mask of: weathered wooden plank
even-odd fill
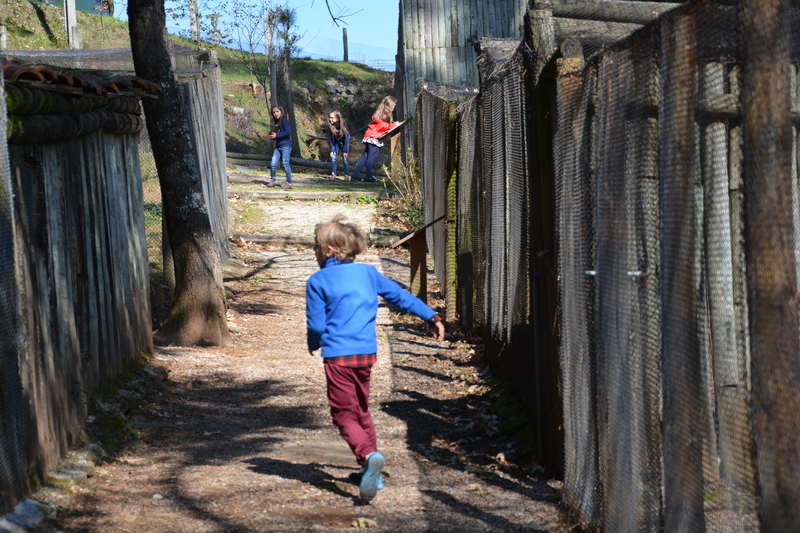
[[[612,43],[626,38],[635,31],[641,28],[639,24],[608,22],[589,20],[581,20],[565,18],[553,16],[555,37],[557,42],[569,37],[601,43]]]
[[[703,507],[702,445],[704,432],[699,415],[703,410],[700,356],[697,337],[695,285],[697,277],[694,261],[686,259],[695,257],[694,225],[686,222],[694,220],[694,112],[681,104],[694,100],[695,20],[690,14],[662,20],[660,29],[662,45],[660,55],[662,94],[662,106],[673,110],[668,119],[661,122],[660,144],[663,148],[660,161],[662,221],[661,264],[663,360],[664,405],[663,450],[664,474],[664,530],[671,531],[683,530],[702,531],[705,527]]]
[[[536,60],[534,67],[534,79],[538,78],[544,66],[547,57],[552,54],[556,44],[555,36],[554,23],[551,10],[537,10],[531,12],[529,18],[530,33],[532,37],[532,45],[534,49]]]
[[[430,17],[425,21],[431,26],[431,41],[428,46],[435,48],[442,46],[442,41],[444,38],[442,26],[443,22],[442,18],[444,14],[443,4],[443,0],[429,0],[428,5],[430,5],[431,9]]]
[[[497,31],[497,4],[494,2],[486,2],[487,11],[487,17],[486,21],[488,22],[487,26],[485,27],[486,31],[481,37],[500,37]]]
[[[662,14],[679,6],[679,3],[641,2],[606,0],[585,0],[577,2],[564,2],[557,0],[535,0],[533,9],[550,9],[556,17],[560,17],[600,21],[632,23],[642,25],[647,24],[658,18]]]
[[[743,69],[744,172],[747,261],[747,275],[750,299],[753,412],[760,495],[761,530],[765,533],[792,530],[800,521],[800,485],[796,482],[800,475],[800,442],[796,437],[800,432],[800,388],[800,325],[798,288],[796,274],[791,201],[791,127],[789,114],[791,105],[790,47],[773,45],[777,42],[790,42],[793,31],[786,13],[787,3],[780,0],[745,0],[739,3],[740,35],[747,38]]]
[[[454,46],[468,46],[469,42],[471,23],[471,2],[459,1],[455,5],[453,22],[457,26],[458,30],[456,38],[454,40]]]
[[[743,493],[752,490],[755,482],[750,464],[753,451],[749,445],[752,428],[749,422],[746,384],[740,375],[742,353],[737,350],[736,310],[734,304],[734,284],[730,200],[730,186],[727,123],[720,121],[706,124],[703,141],[704,183],[705,262],[707,275],[711,358],[713,362],[713,382],[716,395],[717,417],[719,425],[719,475]],[[703,67],[701,85],[703,96],[723,95],[724,91],[724,64],[710,63]]]
[[[419,10],[422,17],[420,28],[422,28],[424,32],[424,39],[422,42],[424,48],[429,48],[435,45],[433,37],[434,24],[432,24],[433,16],[433,7],[432,2],[428,1],[424,3],[424,10]]]

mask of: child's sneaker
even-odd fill
[[[284,189],[291,189],[293,188],[292,184],[287,182],[287,183],[282,184],[281,187]]]
[[[381,471],[384,465],[385,461],[384,457],[378,452],[372,452],[367,458],[364,466],[366,467],[363,473],[359,489],[361,498],[368,501],[372,499],[376,496],[378,488],[378,481],[381,476]]]
[[[269,187],[274,187],[278,186],[278,184],[276,180],[272,180],[266,185]]]
[[[350,181],[350,176],[346,175],[345,175],[343,179],[345,181]]]
[[[337,174],[332,174],[329,178],[329,180],[338,180],[337,176],[335,175]]]

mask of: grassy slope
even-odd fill
[[[331,102],[324,82],[331,77],[349,81],[361,80],[370,93],[377,91],[370,97],[378,99],[393,92],[393,74],[358,64],[317,60],[295,59],[292,68],[295,108],[302,157],[327,160],[328,143],[315,140],[306,134],[321,135],[327,112],[334,108],[340,109],[353,128],[357,129],[367,123],[372,112],[371,101],[360,97],[352,104],[343,99]],[[270,115],[263,96],[255,96],[249,84],[255,81],[244,68],[235,49],[203,42],[204,49],[216,50],[223,77],[223,92],[225,105],[252,109],[254,119],[254,135],[247,137],[230,128],[226,128],[229,150],[250,153],[271,153],[272,145],[267,137]],[[0,0],[0,22],[4,22],[8,31],[8,49],[67,49],[62,8],[23,0]],[[78,12],[78,24],[82,32],[85,48],[106,48],[129,47],[130,41],[126,22],[90,13]],[[174,41],[181,46],[196,47],[195,43],[176,36]],[[351,161],[361,153],[359,143],[353,143]]]

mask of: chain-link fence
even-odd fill
[[[457,279],[456,308],[462,320],[483,330],[491,367],[516,387],[533,416],[540,459],[564,469],[565,501],[586,529],[610,531],[791,531],[798,522],[800,376],[799,261],[798,126],[799,2],[766,0],[738,2],[698,0],[649,17],[636,2],[543,3],[553,9],[533,12],[527,39],[510,58],[484,54],[480,94],[463,104],[446,130],[441,117],[455,99],[444,91],[424,89],[417,95],[420,151],[430,221],[457,204],[447,223],[458,226],[454,237],[445,230],[431,236],[437,276]],[[610,47],[602,42],[634,19],[644,26]],[[457,272],[447,270],[449,239],[456,238]],[[449,180],[456,180],[457,195],[448,195]],[[437,138],[457,134],[455,146]],[[457,173],[448,176],[453,157]]]

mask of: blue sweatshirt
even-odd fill
[[[278,128],[276,132],[276,136],[274,140],[276,144],[276,148],[280,148],[290,146],[292,145],[291,134],[291,124],[286,118],[282,118],[277,125]]]
[[[327,259],[323,267],[309,278],[306,289],[307,339],[309,350],[315,350],[322,347],[322,357],[335,357],[362,354],[372,354],[377,352],[376,328],[376,316],[378,308],[378,295],[404,311],[428,321],[437,313],[423,302],[378,272],[376,268],[367,264],[337,261],[332,257]]]

